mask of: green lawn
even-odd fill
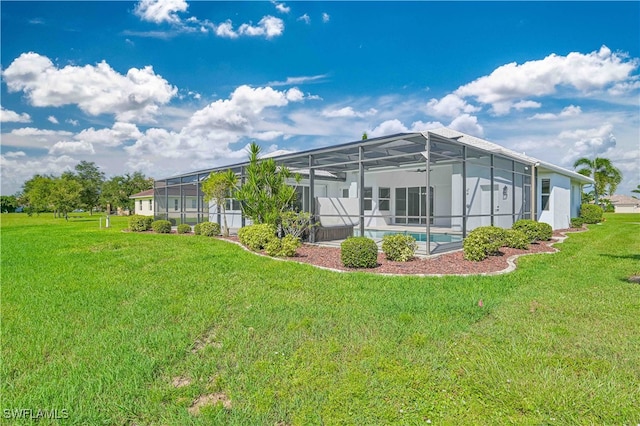
[[[590,231],[571,235],[556,254],[521,257],[517,271],[503,276],[430,278],[377,276],[363,273],[342,274],[256,256],[232,244],[205,237],[124,233],[126,220],[114,217],[111,229],[99,229],[98,217],[80,216],[68,220],[3,213],[1,217],[1,404],[3,421],[16,410],[67,410],[63,420],[41,419],[40,424],[238,424],[359,424],[509,424],[640,424],[640,285],[626,282],[628,276],[640,273],[640,215],[608,215],[606,223],[590,226]],[[200,395],[220,402],[204,406],[196,416],[187,410]]]

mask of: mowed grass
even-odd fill
[[[522,257],[517,271],[503,276],[430,278],[378,276],[364,273],[336,273],[256,256],[232,244],[205,237],[125,233],[126,219],[112,218],[112,229],[99,229],[98,216],[80,216],[68,220],[3,213],[1,217],[1,410],[68,410],[68,419],[40,420],[40,424],[238,424],[438,424],[640,424],[640,285],[627,282],[628,276],[640,274],[640,215],[608,215],[607,221],[558,245],[560,253]],[[208,397],[196,415],[188,410],[199,397]]]

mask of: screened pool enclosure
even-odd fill
[[[505,149],[495,144],[448,129],[440,129],[426,132],[398,134],[273,157],[276,163],[302,176],[296,187],[295,209],[311,212],[319,225],[310,236],[311,242],[343,239],[351,235],[368,235],[378,239],[387,233],[406,233],[416,236],[423,254],[459,247],[463,238],[476,227],[491,225],[507,228],[520,218],[535,218],[536,160]],[[238,175],[241,184],[247,162],[228,166],[204,170],[155,181],[154,191],[155,216],[172,222],[194,224],[207,220],[222,223],[216,204],[204,204],[201,183],[213,172],[231,169]],[[227,221],[232,230],[248,224],[237,201],[228,199],[226,209]]]

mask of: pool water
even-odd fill
[[[392,235],[399,234],[412,236],[417,242],[426,242],[426,233],[402,231],[369,230],[368,230],[364,230],[364,236],[375,239],[382,239],[386,235]],[[430,234],[430,242],[443,243],[462,242],[462,236],[458,235],[442,234]],[[359,236],[359,230],[354,230],[354,235]]]

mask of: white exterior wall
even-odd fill
[[[154,216],[153,205],[153,197],[146,197],[142,198],[135,198],[135,214],[137,215],[150,216]]]
[[[547,223],[554,229],[570,228],[570,220],[572,216],[572,198],[571,193],[572,187],[570,178],[556,173],[546,173],[540,172],[536,184],[537,191],[538,221]],[[542,210],[542,179],[550,179],[550,191],[549,206],[548,210]]]

